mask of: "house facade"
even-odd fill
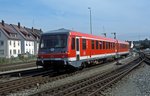
[[[18,23],[18,25],[11,24],[12,28],[14,28],[15,31],[19,34],[19,38],[21,38],[21,54],[28,53],[34,55],[35,54],[34,49],[35,51],[34,44],[34,39],[30,32],[28,32],[25,28],[20,25],[20,23]]]
[[[8,24],[6,24],[2,19],[2,22],[0,24],[0,57],[10,58],[11,57],[17,57],[19,53],[20,54],[21,52],[21,39],[19,38],[19,34]]]
[[[34,39],[34,50],[35,48],[34,52],[36,56],[38,53],[39,46],[40,38],[41,34],[43,33],[41,29],[40,30],[36,29],[35,30],[32,26],[32,29],[28,28],[24,28],[29,32],[30,32]]]

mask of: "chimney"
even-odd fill
[[[20,22],[18,22],[18,28],[20,28]]]
[[[5,23],[3,19],[2,21],[2,25],[5,26]]]
[[[34,28],[32,26],[32,32],[34,32]]]

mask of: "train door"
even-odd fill
[[[80,59],[80,38],[78,37],[76,37],[76,60],[79,61]]]

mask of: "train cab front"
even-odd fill
[[[50,34],[43,34],[41,37],[39,49],[37,60],[36,64],[38,65],[36,66],[42,66],[47,69],[48,68],[60,68],[65,67],[66,64],[67,66],[67,60],[68,54],[67,56],[68,52],[67,54],[68,46],[67,48],[68,44],[68,34],[58,34],[52,33]]]

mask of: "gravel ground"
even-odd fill
[[[73,82],[79,80],[90,77],[91,76],[95,76],[93,75],[99,74],[107,70],[111,70],[109,69],[113,70],[119,67],[120,66],[121,66],[126,63],[131,61],[137,57],[138,56],[133,56],[126,58],[120,61],[118,61],[122,63],[122,65],[115,65],[115,63],[109,64],[102,67],[96,68],[93,69],[88,71],[77,74],[63,79],[58,80],[48,83],[42,85],[37,88],[33,88],[29,90],[24,90],[24,91],[13,94],[10,94],[10,96],[27,96],[37,92],[41,92],[41,91],[56,87],[62,85]]]
[[[110,88],[103,93],[104,95],[105,96],[150,96],[150,66],[144,63],[142,65],[135,70],[133,71],[125,77],[121,79],[122,80],[111,87],[113,88]]]
[[[0,83],[1,83],[14,80],[19,79],[19,77],[2,77],[4,78],[0,78]]]

